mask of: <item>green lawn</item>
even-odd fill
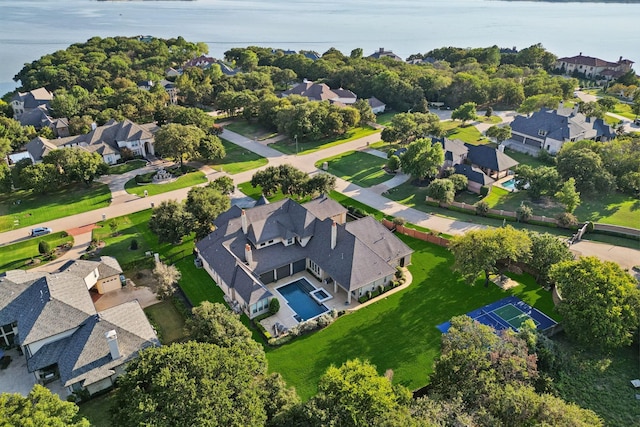
[[[636,116],[632,111],[632,106],[628,104],[620,102],[616,104],[614,108],[613,113],[623,116],[631,120],[635,120]]]
[[[274,132],[263,127],[256,122],[248,122],[243,119],[237,119],[225,125],[224,127],[232,131],[242,135],[250,139],[254,139],[261,140],[272,138],[276,136],[278,132]]]
[[[463,126],[461,122],[453,121],[445,121],[440,123],[446,132],[446,137],[450,139],[459,139],[465,142],[476,145],[486,144],[491,141],[480,133],[476,127],[470,124],[467,124]]]
[[[72,236],[66,235],[63,231],[35,238],[31,238],[27,240],[0,247],[0,273],[10,270],[17,269],[26,269],[37,266],[36,264],[32,265],[26,265],[33,258],[41,258],[38,249],[39,241],[47,241],[52,249],[68,242],[72,244],[74,240]],[[63,238],[63,232],[65,235]]]
[[[328,162],[328,172],[362,187],[370,187],[381,183],[391,179],[394,175],[387,174],[383,168],[387,160],[367,153],[356,151],[349,151],[338,155],[320,160],[314,165],[320,169],[324,162]]]
[[[148,161],[138,159],[132,160],[121,164],[110,166],[109,170],[109,174],[123,174],[146,166],[147,162]]]
[[[576,209],[575,214],[581,221],[590,221],[636,228],[640,228],[640,200],[624,194],[616,192],[612,192],[604,194],[598,194],[594,196],[582,198],[581,205]]]
[[[622,193],[614,192],[605,194],[583,197],[580,204],[574,213],[581,222],[590,221],[636,228],[640,228],[640,201]],[[515,211],[523,201],[532,208],[534,215],[541,215],[549,217],[554,217],[564,211],[563,206],[548,198],[534,202],[528,196],[526,191],[510,192],[504,189],[494,186],[488,196],[484,199],[491,208]]]
[[[58,191],[50,192],[42,195],[27,191],[21,190],[5,194],[0,194],[0,232],[28,226],[105,207],[109,206],[111,199],[111,194],[107,185],[94,182],[90,188],[82,184],[78,184],[65,187]]]
[[[635,394],[629,383],[630,379],[639,378],[639,367],[638,350],[636,345],[614,351],[610,353],[601,353],[596,349],[587,350],[573,343],[562,335],[554,340],[567,355],[567,372],[555,381],[555,387],[561,397],[568,401],[576,403],[582,407],[593,410],[605,419],[606,425],[618,427],[637,426],[640,419],[640,404],[635,398]]]
[[[426,213],[433,214],[462,221],[496,227],[503,226],[502,220],[478,216],[471,213],[465,213],[428,205],[425,203],[426,193],[426,187],[418,187],[407,182],[388,191],[384,196],[388,198],[409,207],[411,207]],[[555,235],[570,236],[572,232],[564,229],[512,222],[508,223],[519,230],[524,228],[542,233],[550,233]]]
[[[150,320],[153,326],[157,328],[159,336],[163,345],[167,345],[176,342],[182,341],[186,338],[185,329],[185,319],[175,306],[170,298],[159,303],[150,306],[144,309],[145,313]]]
[[[367,126],[353,129],[341,136],[332,138],[327,138],[316,141],[308,141],[298,140],[298,154],[307,154],[311,153],[338,145],[380,132],[380,130]],[[294,139],[286,139],[281,141],[271,144],[269,146],[285,154],[296,154],[296,145]]]
[[[479,115],[475,121],[483,123],[492,124],[497,124],[502,123],[502,118],[496,115],[493,115],[489,117],[483,116],[485,115]]]
[[[152,184],[138,185],[134,178],[128,181],[125,185],[125,189],[128,193],[137,195],[143,197],[145,189],[147,191],[149,196],[160,194],[183,188],[190,187],[207,182],[207,179],[204,173],[200,171],[188,173],[179,177],[175,181],[159,184]]]
[[[86,418],[89,420],[92,427],[109,427],[113,426],[110,413],[110,408],[113,404],[113,400],[115,396],[115,392],[109,392],[107,394],[94,398],[89,401],[79,405],[79,411],[78,415]]]
[[[181,244],[176,245],[169,243],[159,243],[157,236],[150,231],[147,224],[152,212],[151,208],[117,218],[117,234],[114,236],[109,225],[111,219],[98,223],[99,228],[93,229],[93,238],[105,241],[105,247],[101,250],[101,255],[108,255],[116,257],[124,269],[133,264],[147,260],[152,264],[152,258],[146,257],[145,251],[159,252],[161,259],[172,262],[191,254],[194,246],[194,235],[186,237]],[[130,250],[131,242],[135,238],[138,242],[138,250]]]
[[[385,112],[376,116],[376,123],[383,126],[387,126],[392,123],[391,122],[394,116],[398,114],[399,113],[395,112],[389,111],[390,112]]]
[[[521,164],[525,164],[535,168],[543,166],[549,166],[540,160],[535,156],[509,149],[510,148],[505,148],[505,154],[517,161]]]
[[[223,146],[225,147],[226,155],[224,159],[214,161],[209,163],[214,168],[218,170],[221,169],[230,174],[235,174],[258,168],[267,164],[269,160],[257,154],[243,148],[223,138],[221,138]]]
[[[456,315],[462,314],[511,294],[515,295],[553,317],[551,295],[535,284],[529,276],[515,277],[523,284],[507,292],[493,285],[484,289],[481,279],[474,287],[464,283],[451,271],[452,255],[444,248],[403,236],[399,236],[415,250],[409,269],[413,276],[412,285],[405,290],[387,297],[378,302],[339,319],[328,328],[302,337],[279,348],[266,350],[270,370],[281,373],[289,385],[294,386],[304,401],[316,393],[318,380],[330,365],[338,366],[346,361],[357,357],[371,361],[382,375],[387,369],[394,369],[394,382],[414,390],[427,384],[434,359],[440,354],[441,334],[435,327]]]
[[[194,263],[194,257],[191,255],[175,263],[182,274],[179,285],[184,292],[191,303],[195,306],[199,305],[203,301],[217,302],[225,304],[223,297],[224,293],[216,284],[206,271],[207,270],[197,268]]]

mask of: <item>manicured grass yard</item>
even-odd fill
[[[505,154],[517,161],[522,165],[528,165],[534,168],[545,166],[550,166],[539,160],[536,156],[534,156],[509,149],[510,148],[505,148]]]
[[[385,112],[376,116],[376,123],[383,126],[387,126],[392,123],[391,122],[394,116],[398,114],[399,113],[395,112],[389,111],[390,112]]]
[[[159,303],[150,306],[144,309],[145,314],[149,317],[153,326],[157,328],[163,345],[166,345],[186,339],[185,329],[185,320],[181,313],[176,308],[173,302],[169,298]]]
[[[368,126],[364,127],[356,128],[339,137],[320,139],[322,140],[307,142],[309,141],[298,140],[298,154],[307,154],[341,144],[380,132],[380,130]],[[271,147],[285,154],[296,154],[296,145],[294,139],[287,139],[268,145]]]
[[[440,123],[446,132],[446,137],[450,139],[459,139],[465,142],[476,145],[481,145],[490,142],[487,138],[482,135],[475,126],[468,124],[463,126],[461,122],[455,121],[444,121]]]
[[[182,274],[179,285],[184,292],[191,303],[195,306],[199,305],[203,301],[217,302],[225,304],[223,297],[224,293],[216,284],[205,270],[195,267],[194,261],[194,257],[191,255],[182,259],[175,264]]]
[[[94,182],[91,187],[81,184],[70,185],[54,192],[49,192],[43,195],[21,190],[6,194],[0,194],[0,232],[28,226],[101,208],[107,207],[111,201],[111,194],[107,185]],[[18,220],[18,224],[14,225],[14,220]]]
[[[434,359],[440,354],[441,334],[435,327],[456,315],[460,315],[511,294],[515,295],[554,318],[558,316],[552,311],[551,295],[535,284],[530,276],[514,277],[523,284],[506,292],[494,285],[484,289],[482,279],[474,286],[467,285],[451,271],[452,255],[444,248],[403,236],[398,236],[415,249],[409,269],[413,277],[413,284],[405,290],[387,297],[378,302],[339,319],[328,328],[300,338],[279,348],[266,350],[270,370],[281,373],[289,385],[294,386],[304,401],[316,393],[318,380],[331,364],[338,366],[350,359],[356,358],[367,359],[377,366],[378,372],[382,374],[388,369],[394,369],[394,381],[413,390],[426,385]]]
[[[80,404],[78,415],[87,418],[90,422],[92,427],[110,427],[114,424],[111,419],[110,410],[116,392],[110,392],[106,394],[90,400],[90,401]]]
[[[109,174],[123,174],[146,166],[147,162],[148,161],[138,159],[132,160],[125,163],[110,166],[109,170]]]
[[[580,206],[576,209],[575,214],[581,221],[591,221],[630,227],[636,228],[640,228],[640,200],[624,194],[616,192],[601,194],[583,198]]]
[[[263,127],[256,122],[248,122],[243,119],[237,119],[225,125],[224,127],[232,131],[251,139],[257,138],[255,139],[261,140],[271,138],[276,136],[278,132],[274,132]]]
[[[224,159],[214,161],[209,164],[216,169],[220,170],[221,169],[230,174],[235,174],[258,168],[267,164],[269,160],[257,154],[243,148],[223,138],[220,138],[227,154]]]
[[[315,165],[320,168],[326,160],[328,163],[328,172],[362,187],[370,187],[381,183],[391,179],[394,175],[387,174],[383,168],[387,160],[367,153],[356,151],[351,151],[318,161]]]
[[[74,240],[72,236],[62,236],[63,232],[58,232],[31,239],[0,247],[0,273],[10,270],[17,269],[25,269],[37,266],[36,264],[32,265],[25,264],[33,258],[40,258],[38,247],[40,241],[47,241],[50,245],[51,249],[64,244],[68,242],[73,243]]]
[[[117,218],[117,233],[114,237],[109,225],[111,219],[98,223],[99,228],[93,229],[93,239],[104,240],[105,246],[101,251],[101,255],[108,255],[116,257],[125,270],[133,263],[147,259],[152,265],[152,258],[146,257],[145,252],[149,251],[158,252],[163,260],[175,260],[190,255],[193,249],[193,235],[184,238],[182,243],[178,245],[167,243],[159,243],[157,236],[150,231],[147,224],[152,212],[151,208]],[[131,242],[135,238],[138,243],[138,250],[130,250]]]
[[[125,188],[128,193],[143,196],[145,190],[147,191],[149,196],[151,196],[183,188],[190,187],[207,182],[207,179],[202,171],[196,171],[185,174],[179,177],[175,181],[158,184],[154,184],[138,185],[134,178],[130,180],[125,184]]]

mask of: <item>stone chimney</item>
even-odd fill
[[[245,235],[248,233],[248,222],[244,208],[241,213],[242,230]]]
[[[253,261],[252,256],[252,252],[251,247],[249,243],[248,242],[245,246],[245,260],[247,264],[251,264]]]
[[[120,359],[121,355],[118,343],[117,334],[115,330],[111,330],[107,332],[106,331],[105,335],[109,348],[112,360]]]
[[[335,221],[334,221],[331,228],[331,247],[332,251],[336,246],[337,242],[337,225]]]

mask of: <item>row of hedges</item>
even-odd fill
[[[359,303],[363,303],[369,300],[387,292],[392,289],[402,285],[406,282],[405,274],[403,268],[397,267],[395,276],[395,280],[392,280],[392,282],[385,286],[381,285],[374,291],[369,291],[364,295],[358,298]]]
[[[333,323],[337,318],[346,312],[342,311],[339,312],[334,309],[330,311],[319,316],[319,317],[302,322],[295,326],[289,329],[287,333],[277,337],[271,337],[267,341],[270,346],[280,346],[290,341],[295,338],[326,327]],[[264,330],[263,326],[258,328],[262,331]]]

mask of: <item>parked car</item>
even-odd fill
[[[30,234],[33,238],[34,237],[40,236],[48,234],[52,232],[52,229],[48,227],[39,227],[32,229]]]

